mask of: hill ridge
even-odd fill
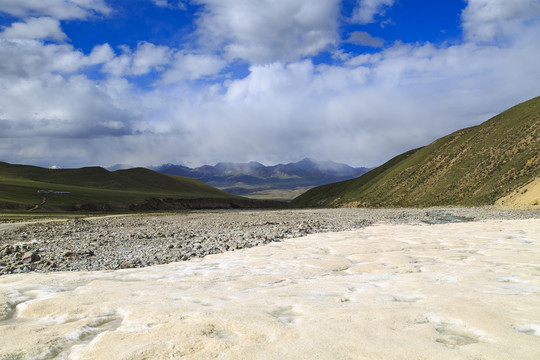
[[[279,205],[248,200],[222,191],[198,180],[174,175],[163,174],[146,168],[135,168],[123,170],[109,171],[101,167],[85,167],[77,169],[48,169],[35,166],[14,164],[0,162],[0,208],[9,209],[17,209],[74,210],[134,209],[143,210],[165,209],[207,207],[256,207],[275,206]],[[149,202],[154,204],[150,207],[146,206]]]

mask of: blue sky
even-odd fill
[[[203,6],[186,2],[179,3],[170,2],[170,6],[157,6],[151,0],[107,1],[114,10],[112,15],[105,17],[101,16],[89,21],[84,20],[66,21],[63,25],[64,31],[68,34],[74,47],[89,54],[96,44],[107,43],[114,48],[124,45],[134,48],[139,42],[144,41],[159,45],[180,48],[187,46],[197,46],[191,41],[197,27],[196,22],[204,10]],[[394,3],[393,7],[381,5],[381,14],[375,14],[373,22],[360,24],[350,21],[358,2],[354,0],[348,0],[340,3],[340,36],[345,40],[353,31],[367,31],[373,36],[383,39],[389,43],[399,40],[405,42],[430,42],[437,43],[450,41],[459,42],[461,37],[460,15],[466,4],[464,0],[444,1],[420,0]],[[372,47],[347,44],[341,45],[350,51],[357,52],[376,51]],[[389,23],[381,25],[385,20]]]
[[[404,151],[423,145],[452,131],[481,122],[515,104],[539,95],[540,57],[540,0],[442,0],[317,0],[1,0],[0,9],[0,160],[15,163],[68,167],[122,163],[145,166],[169,162],[193,166],[221,161],[259,161],[269,165],[309,157],[361,166],[375,166]]]

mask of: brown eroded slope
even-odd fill
[[[540,208],[540,176],[528,184],[516,190],[510,194],[500,199],[496,203],[496,205],[505,207],[514,208]]]

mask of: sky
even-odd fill
[[[356,166],[376,166],[405,151],[422,146],[458,129],[476,125],[514,105],[540,95],[540,0],[118,0],[0,0],[0,161],[49,167],[109,166],[118,163],[141,166],[169,163],[197,166],[219,162],[259,161],[266,165],[296,161],[305,157],[341,162]]]

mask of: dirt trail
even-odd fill
[[[0,233],[6,231],[13,230],[24,226],[38,223],[57,222],[71,220],[67,218],[65,219],[43,219],[27,221],[18,222],[10,223],[0,224]]]
[[[44,196],[41,202],[42,203],[37,204],[32,208],[27,211],[32,211],[40,209],[46,202],[47,204],[47,198],[45,197]]]
[[[0,223],[0,233],[7,231],[16,229],[24,226],[29,225],[40,223],[57,222],[63,222],[76,219],[92,220],[96,220],[113,217],[122,217],[133,216],[136,214],[130,215],[132,214],[113,214],[115,215],[91,216],[91,215],[86,217],[84,216],[79,217],[55,218],[35,219],[27,221],[21,221],[10,223]]]

